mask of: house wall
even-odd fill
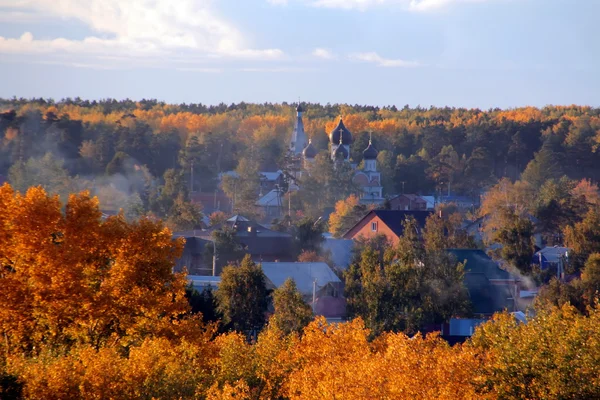
[[[416,211],[421,210],[427,210],[427,202],[423,200],[417,199],[411,199],[405,196],[399,196],[390,200],[391,208],[393,210],[405,210],[409,211],[416,210]]]
[[[354,239],[355,240],[361,238],[372,238],[379,235],[385,235],[394,245],[398,243],[398,237],[380,218],[375,215],[374,214],[371,218],[363,220],[360,224],[351,229],[345,237],[346,238]],[[375,231],[372,230],[372,225],[373,221],[377,223],[377,230]]]

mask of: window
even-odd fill
[[[377,230],[377,223],[376,221],[371,223],[371,228],[373,232],[376,232]]]

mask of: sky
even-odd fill
[[[600,106],[600,29],[600,0],[0,0],[0,97],[103,98],[157,99],[171,103],[293,102],[297,101],[378,105],[443,106],[483,108],[575,104]]]

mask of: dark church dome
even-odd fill
[[[331,131],[329,135],[330,143],[335,144],[339,144],[341,138],[341,143],[345,145],[350,145],[353,141],[351,132],[347,129],[343,123],[342,119],[340,118],[338,125]]]
[[[349,155],[346,149],[343,145],[338,145],[338,146],[334,151],[334,159],[338,159],[338,157],[343,157],[343,159],[347,159]]]
[[[373,146],[371,141],[369,141],[369,145],[368,146],[363,152],[363,158],[366,159],[376,159],[378,154],[378,152]]]
[[[304,158],[308,158],[310,159],[314,158],[317,154],[317,150],[316,149],[312,144],[312,140],[309,139],[309,142],[307,146],[303,149],[302,153],[304,157]]]

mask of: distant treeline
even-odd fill
[[[44,157],[48,152],[61,161],[70,176],[111,176],[133,166],[145,165],[152,176],[161,177],[169,168],[183,172],[185,181],[189,183],[190,165],[194,165],[194,189],[204,191],[213,190],[219,172],[235,169],[241,159],[252,159],[264,170],[276,170],[282,166],[294,122],[295,108],[292,104],[239,104],[208,106],[201,104],[168,104],[154,100],[131,101],[66,99],[60,100],[0,98],[0,175],[9,176],[9,171],[17,162]],[[326,151],[328,143],[327,133],[342,115],[346,126],[355,134],[350,157],[359,164],[371,130],[374,144],[379,151],[378,164],[383,176],[384,193],[388,195],[401,192],[429,194],[442,192],[475,196],[504,177],[516,180],[538,153],[540,158],[553,160],[549,176],[567,176],[572,179],[589,178],[597,182],[600,177],[600,109],[581,106],[550,106],[540,109],[532,107],[505,110],[497,109],[484,110],[459,108],[381,107],[355,105],[303,103],[305,130],[318,149]]]

